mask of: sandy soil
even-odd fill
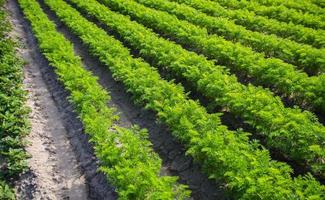
[[[39,199],[87,199],[87,189],[85,184],[85,180],[81,173],[75,156],[67,137],[67,131],[63,125],[60,114],[40,74],[38,67],[31,62],[25,67],[25,78],[24,83],[25,89],[29,92],[27,104],[31,109],[30,121],[31,123],[31,134],[26,138],[29,143],[25,150],[32,156],[28,161],[28,165],[35,175],[35,183],[37,188],[32,198]],[[28,54],[28,50],[22,54]],[[26,60],[28,56],[24,56]],[[21,196],[22,199],[26,197]]]

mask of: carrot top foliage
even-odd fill
[[[5,1],[1,0],[0,3],[0,199],[14,199],[15,195],[11,189],[11,181],[27,169],[27,165],[26,160],[28,156],[24,149],[24,142],[23,137],[27,135],[29,131],[29,125],[27,119],[29,111],[25,106],[26,94],[22,87],[23,79],[23,62],[16,54],[15,48],[18,46],[8,35],[11,30],[10,24],[7,20],[7,16],[3,8]]]

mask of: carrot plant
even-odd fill
[[[133,1],[112,0],[114,1],[105,1],[112,9],[131,16],[134,19],[146,26],[153,29],[158,32],[161,33],[180,44],[189,48],[197,53],[201,53],[210,58],[215,60],[218,64],[222,64],[236,72],[240,73],[244,77],[250,77],[255,84],[269,87],[278,93],[295,101],[296,104],[301,106],[308,105],[315,110],[319,109],[325,112],[325,89],[324,85],[325,81],[325,73],[315,77],[310,77],[305,73],[296,70],[294,66],[286,63],[281,60],[273,58],[264,58],[264,54],[256,53],[250,48],[242,45],[238,43],[234,43],[216,35],[208,35],[207,30],[184,21],[179,20],[175,17],[165,12],[155,10],[144,6]],[[170,23],[165,23],[167,21]]]
[[[325,47],[325,30],[317,30],[302,26],[303,25],[297,25],[290,23],[280,22],[276,20],[261,16],[256,15],[255,13],[247,10],[230,10],[223,7],[216,2],[205,0],[172,0],[180,3],[184,3],[210,15],[218,17],[221,16],[231,19],[237,24],[244,26],[248,29],[261,32],[268,34],[274,34],[280,37],[287,38],[294,41],[302,43],[309,44],[317,48],[321,48]]]
[[[290,9],[284,6],[275,6],[271,5],[267,6],[261,5],[253,1],[248,1],[244,0],[239,2],[236,0],[212,0],[217,2],[221,5],[231,9],[246,9],[255,13],[258,15],[267,16],[265,17],[271,18],[289,23],[300,24],[304,26],[316,29],[325,29],[325,24],[324,17],[308,13],[302,13],[293,9]]]
[[[290,40],[281,38],[274,35],[269,35],[248,30],[244,27],[236,24],[232,21],[226,18],[209,16],[191,7],[184,4],[180,4],[163,0],[137,0],[137,2],[149,7],[164,11],[177,16],[178,19],[186,20],[201,27],[205,27],[208,31],[208,33],[220,35],[233,42],[239,42],[244,45],[252,48],[257,51],[265,54],[265,57],[275,57],[284,60],[285,62],[293,64],[297,69],[302,69],[310,74],[316,75],[325,72],[325,49],[317,49],[307,45],[300,44]]]
[[[242,117],[246,123],[256,128],[257,132],[265,137],[266,141],[268,147],[274,148],[298,162],[312,166],[313,173],[324,175],[324,167],[323,162],[325,154],[324,146],[323,142],[325,137],[325,128],[318,122],[316,117],[312,113],[295,108],[286,108],[279,97],[275,97],[271,92],[260,87],[255,87],[249,84],[246,86],[239,83],[235,76],[229,75],[223,66],[216,66],[213,61],[209,61],[205,58],[194,53],[185,50],[171,42],[159,37],[150,30],[139,24],[120,14],[113,12],[104,6],[96,6],[96,10],[85,10],[90,14],[116,32],[133,48],[139,51],[141,56],[149,60],[159,67],[169,70],[175,77],[179,77],[184,79],[191,83],[194,88],[216,104],[223,107],[238,116]],[[159,22],[155,18],[162,19],[158,12],[146,12],[149,10],[133,1],[107,0],[101,0],[106,4],[115,9],[133,16],[143,17],[143,23],[155,24],[156,27],[164,27],[170,31],[181,33],[181,28],[169,29],[166,27],[179,21],[173,21],[167,18],[169,23]],[[193,32],[189,31],[188,32],[182,31],[183,35],[193,35],[191,39],[195,37]],[[99,13],[106,13],[106,17]],[[82,4],[82,9],[86,6]],[[198,40],[204,39],[197,37]]]
[[[28,156],[24,149],[24,136],[28,135],[29,129],[27,119],[29,111],[25,106],[26,94],[22,87],[23,79],[23,62],[16,54],[15,48],[18,46],[8,35],[11,28],[7,20],[7,16],[3,8],[5,2],[4,0],[0,0],[0,79],[0,199],[4,199],[8,200],[15,199],[15,195],[11,188],[12,181],[16,179],[20,173],[24,172],[27,168],[26,160]]]
[[[33,0],[18,0],[26,18],[30,22],[34,34],[37,39],[40,49],[55,71],[59,79],[69,93],[69,100],[75,106],[75,110],[78,114],[84,126],[84,130],[90,137],[90,141],[94,147],[96,155],[100,161],[99,166],[100,170],[106,175],[108,179],[115,187],[120,199],[140,199],[138,200],[151,199],[163,200],[172,199],[184,199],[190,196],[186,186],[177,183],[177,178],[169,176],[161,176],[160,173],[162,161],[159,157],[152,149],[152,145],[148,139],[148,132],[135,126],[128,128],[122,128],[115,124],[119,117],[115,113],[115,109],[107,106],[110,96],[97,82],[97,78],[83,68],[80,57],[76,56],[72,44],[64,38],[64,36],[56,31],[55,24],[49,20],[37,2]]]
[[[284,1],[280,0],[253,0],[256,2],[262,5],[269,6],[284,6],[288,8],[291,8],[296,10],[301,11],[305,13],[311,13],[317,15],[323,15],[325,14],[325,10],[316,5],[315,5],[309,0],[288,0]]]
[[[96,57],[112,71],[113,77],[124,84],[128,91],[133,94],[135,101],[156,112],[159,119],[169,126],[174,136],[186,146],[188,154],[194,157],[195,161],[201,164],[203,169],[211,179],[226,181],[225,187],[233,198],[250,199],[301,199],[311,197],[321,199],[324,188],[309,175],[292,179],[290,176],[291,168],[282,163],[271,161],[267,150],[263,149],[257,142],[249,142],[247,133],[240,131],[229,131],[226,126],[222,125],[218,114],[208,114],[205,109],[196,102],[187,98],[181,86],[161,79],[158,72],[140,59],[132,57],[127,49],[117,40],[98,27],[81,16],[79,12],[74,9],[62,0],[44,0],[45,3],[68,28],[81,39],[92,55]],[[84,1],[73,0],[74,4],[86,9],[89,14],[96,12],[103,17],[114,17],[103,10],[103,6],[96,1]],[[133,29],[125,29],[131,33]],[[122,21],[117,20],[116,23],[121,23]],[[143,35],[147,39],[151,39],[147,36]]]

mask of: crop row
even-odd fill
[[[316,49],[308,45],[297,43],[287,39],[283,39],[273,35],[268,35],[261,33],[248,30],[244,27],[236,24],[228,19],[220,17],[212,17],[196,10],[195,9],[184,4],[179,4],[165,0],[135,0],[138,2],[149,7],[165,11],[175,15],[180,19],[185,20],[207,29],[209,33],[213,33],[224,36],[225,38],[234,42],[239,42],[244,45],[252,47],[255,50],[264,53],[266,57],[276,57],[281,59],[288,63],[294,64],[301,69],[303,69],[310,74],[325,73],[325,49]]]
[[[291,22],[295,24],[300,24],[304,26],[316,29],[323,29],[325,28],[325,24],[324,17],[307,13],[302,13],[297,11],[293,9],[289,9],[283,6],[267,6],[261,5],[253,1],[242,1],[238,2],[237,0],[212,0],[216,2],[217,2],[221,5],[229,9],[246,9],[253,12],[258,15],[266,16],[266,17],[289,23]]]
[[[28,0],[19,0],[20,5],[25,15],[31,24],[33,32],[38,40],[39,46],[43,54],[48,60],[50,65],[54,67],[59,79],[70,94],[69,99],[73,104],[84,126],[85,133],[90,136],[90,140],[94,146],[95,152],[100,161],[100,170],[107,175],[108,179],[117,189],[118,194],[121,199],[159,199],[173,199],[177,197],[184,199],[189,194],[183,185],[177,185],[175,177],[163,176],[159,175],[161,168],[161,161],[157,154],[152,151],[151,144],[148,140],[148,134],[146,130],[142,130],[135,126],[130,128],[123,128],[113,124],[119,117],[114,114],[115,110],[107,106],[110,97],[106,91],[97,83],[97,78],[83,68],[80,57],[75,56],[72,44],[56,31],[54,23],[49,20],[36,1]]]
[[[287,1],[279,0],[255,0],[253,1],[257,2],[262,5],[269,6],[280,6],[282,5],[288,8],[290,8],[298,10],[303,12],[310,13],[318,15],[323,15],[325,14],[325,10],[324,10],[311,2],[307,0],[285,0]]]
[[[325,1],[323,0],[311,0],[312,3],[321,7],[321,8],[325,8]]]
[[[27,165],[26,160],[28,156],[24,149],[24,142],[23,137],[27,135],[29,131],[29,127],[27,119],[29,111],[25,106],[26,94],[22,87],[23,79],[23,62],[16,54],[15,48],[18,46],[9,38],[8,34],[11,28],[6,18],[7,17],[3,8],[5,2],[4,0],[0,0],[0,92],[0,169],[0,199],[6,199],[10,200],[16,198],[10,186],[9,182],[16,178],[19,174],[27,169]]]
[[[205,0],[172,0],[180,3],[184,3],[210,15],[218,17],[222,16],[233,20],[236,24],[244,26],[251,30],[261,32],[267,34],[274,34],[294,41],[312,45],[317,48],[325,47],[325,30],[317,30],[302,26],[303,25],[295,25],[291,23],[280,22],[276,20],[272,19],[268,19],[267,17],[259,16],[254,13],[247,10],[233,10],[227,9],[223,7],[216,2]]]
[[[302,112],[298,109],[285,108],[279,98],[274,98],[272,93],[259,87],[258,88],[251,85],[245,86],[237,82],[236,78],[227,74],[225,70],[219,66],[215,66],[213,62],[207,60],[203,57],[183,49],[179,46],[159,37],[154,33],[143,26],[135,22],[131,22],[127,17],[113,12],[108,9],[102,8],[100,12],[105,14],[100,14],[91,10],[84,11],[89,15],[96,17],[100,21],[119,34],[123,40],[130,44],[132,48],[138,50],[141,56],[146,58],[162,68],[166,68],[174,74],[190,82],[200,92],[218,105],[222,106],[228,109],[236,115],[240,116],[249,124],[256,128],[257,132],[267,137],[268,145],[279,149],[284,153],[299,161],[308,160],[314,167],[315,172],[320,171],[321,163],[315,164],[324,157],[324,149],[322,145],[325,135],[325,128],[317,122],[317,120],[310,112]],[[107,5],[126,8],[126,1],[119,5],[115,0],[105,1]],[[145,10],[142,6],[140,11],[136,12],[141,12]]]
[[[277,93],[294,100],[295,104],[303,106],[308,105],[314,110],[319,110],[325,112],[325,101],[324,97],[325,89],[325,74],[313,77],[309,77],[306,73],[296,70],[294,66],[286,63],[281,60],[274,58],[264,58],[263,54],[255,52],[250,48],[237,43],[225,40],[224,38],[217,35],[209,35],[206,29],[193,25],[186,21],[179,20],[174,16],[162,11],[151,9],[133,1],[112,0],[109,3],[112,8],[124,14],[130,15],[132,18],[177,42],[199,53],[203,54],[211,59],[215,59],[217,63],[227,66],[239,74],[243,77],[250,77],[254,83],[272,88]],[[170,23],[165,23],[167,21]]]
[[[111,18],[106,18],[97,15],[96,17],[115,31],[134,48],[140,51],[140,54],[156,64],[164,68],[170,68],[173,74],[176,74],[194,85],[198,91],[219,105],[227,108],[236,115],[241,117],[249,124],[256,128],[258,132],[267,137],[268,145],[279,149],[282,153],[290,155],[293,159],[302,160],[307,160],[316,165],[315,171],[325,171],[321,163],[324,157],[324,147],[325,129],[310,112],[302,112],[298,109],[285,108],[280,99],[274,97],[272,93],[261,88],[257,88],[250,85],[247,87],[237,82],[234,76],[229,76],[221,66],[216,66],[211,62],[207,61],[204,57],[189,52],[170,42],[158,37],[140,24],[134,23],[130,23],[126,17],[123,23],[118,23],[116,19],[124,17],[107,10],[106,13]],[[159,14],[146,12],[148,9],[131,1],[108,0],[101,0],[107,5],[115,10],[126,11],[129,15],[146,16],[152,19],[160,17]],[[168,25],[175,23],[167,17]],[[149,19],[142,21],[148,23]],[[184,30],[183,35],[188,34]],[[156,27],[162,25],[157,23]],[[132,29],[132,33],[127,31]],[[195,69],[197,73],[191,71]]]
[[[133,58],[125,47],[117,40],[110,36],[104,31],[82,17],[77,11],[61,0],[43,0],[46,4],[72,32],[78,36],[89,49],[92,55],[97,56],[112,72],[114,78],[124,83],[128,91],[132,93],[136,102],[145,104],[147,108],[157,112],[158,118],[168,125],[175,137],[185,144],[188,154],[194,157],[196,161],[202,164],[204,170],[212,179],[223,180],[229,183],[224,187],[233,192],[232,196],[247,199],[253,199],[258,197],[270,199],[289,198],[301,198],[314,196],[316,199],[321,197],[324,187],[319,185],[314,179],[309,176],[290,179],[290,168],[284,164],[276,162],[270,160],[268,152],[260,148],[256,142],[250,143],[246,133],[239,131],[230,131],[224,126],[220,124],[219,114],[208,114],[197,102],[187,99],[181,86],[162,80],[158,72],[140,59]],[[101,6],[97,1],[83,1],[73,0],[74,3],[98,13],[99,15],[109,17],[106,12],[102,12],[105,7]]]

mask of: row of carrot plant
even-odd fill
[[[281,60],[274,58],[264,58],[263,54],[255,52],[250,48],[237,43],[233,43],[217,35],[208,35],[207,30],[184,21],[179,20],[175,17],[165,12],[152,9],[144,6],[134,1],[113,0],[104,2],[109,4],[111,8],[129,16],[148,27],[151,28],[190,49],[203,54],[211,59],[215,59],[216,63],[224,65],[228,67],[239,74],[243,77],[250,77],[254,83],[271,88],[277,93],[294,100],[295,104],[306,107],[310,106],[314,110],[320,110],[325,112],[325,86],[325,73],[318,76],[309,77],[306,73],[295,70],[295,66],[286,63]],[[167,21],[170,23],[165,23]]]
[[[97,78],[83,68],[80,57],[74,55],[73,45],[63,37],[64,36],[56,31],[55,24],[49,20],[37,2],[32,0],[19,0],[19,3],[26,17],[30,23],[39,45],[40,50],[55,70],[59,80],[70,94],[69,99],[72,103],[82,122],[84,127],[84,131],[90,136],[90,140],[94,146],[96,156],[100,161],[100,171],[107,175],[108,181],[115,186],[120,199],[184,199],[189,196],[189,193],[184,185],[181,185],[176,182],[177,178],[168,176],[159,176],[162,162],[157,154],[152,151],[151,144],[148,139],[148,132],[135,126],[128,128],[119,127],[115,124],[119,117],[115,113],[115,109],[107,106],[110,96],[97,82]]]
[[[269,35],[248,30],[244,27],[236,24],[232,21],[222,17],[212,17],[200,12],[189,6],[165,0],[136,0],[140,3],[152,8],[168,12],[177,16],[179,19],[186,20],[201,27],[205,27],[208,31],[210,33],[221,35],[227,39],[235,42],[239,42],[246,46],[252,47],[255,50],[264,53],[266,57],[276,57],[281,59],[288,63],[295,65],[300,69],[303,69],[310,74],[325,73],[325,49],[318,49],[286,39],[281,38],[274,35]]]
[[[311,0],[312,3],[321,7],[321,8],[325,8],[325,1],[323,0]]]
[[[94,16],[100,21],[119,34],[123,40],[139,51],[141,56],[148,59],[156,65],[167,69],[177,76],[183,78],[189,82],[201,93],[213,102],[218,105],[226,108],[235,115],[239,116],[256,129],[258,133],[266,137],[267,145],[279,150],[284,154],[299,162],[307,161],[312,166],[315,173],[324,173],[324,161],[325,151],[323,142],[325,137],[325,128],[318,122],[316,117],[312,113],[295,108],[286,108],[278,97],[275,97],[271,92],[260,87],[255,87],[249,84],[248,86],[240,84],[234,76],[229,75],[223,67],[214,65],[214,62],[206,60],[204,57],[183,49],[179,46],[171,42],[159,37],[154,33],[138,23],[130,21],[128,17],[113,12],[106,8],[101,7],[100,11],[86,10],[87,14]],[[125,0],[100,0],[115,10],[126,11],[131,15],[146,16],[152,18],[160,16],[156,13],[149,13],[144,6],[138,6],[134,2]],[[159,20],[154,26],[158,26],[162,23],[168,24]],[[169,24],[173,24],[175,22],[168,20]],[[152,23],[151,22],[143,20],[144,23]],[[187,36],[187,31],[182,33]],[[177,28],[174,32],[178,32]]]
[[[257,15],[253,12],[246,10],[233,10],[227,9],[223,7],[216,2],[211,1],[207,0],[171,0],[177,2],[186,4],[191,6],[197,9],[210,15],[218,17],[220,16],[228,18],[234,21],[236,24],[244,26],[248,29],[261,32],[268,34],[274,34],[280,37],[287,38],[294,41],[312,45],[317,48],[321,48],[325,47],[325,30],[317,30],[302,26],[303,25],[297,25],[290,23],[280,22],[276,20],[267,18],[267,17]]]
[[[285,0],[287,1],[279,0],[253,0],[262,5],[269,6],[284,6],[288,8],[290,8],[306,13],[310,13],[318,15],[319,14],[323,15],[325,14],[325,10],[318,6],[314,4],[309,0]]]
[[[27,168],[27,164],[26,160],[28,156],[24,149],[24,136],[28,134],[29,130],[29,125],[27,120],[29,111],[25,105],[26,98],[26,94],[22,86],[23,80],[23,62],[16,54],[16,48],[18,44],[14,42],[8,35],[11,29],[10,25],[7,19],[7,16],[4,10],[4,6],[5,0],[0,0],[0,92],[0,170],[0,199],[6,199],[10,200],[16,198],[11,187],[12,182],[17,178],[20,173],[24,172]]]
[[[302,13],[293,9],[290,9],[284,6],[275,6],[271,5],[267,6],[261,5],[253,1],[249,1],[225,0],[212,0],[217,2],[221,5],[229,9],[246,9],[253,12],[258,15],[266,16],[266,17],[289,23],[291,22],[295,24],[300,24],[304,26],[316,29],[324,29],[325,25],[324,16],[320,15],[316,15],[308,13]]]
[[[175,137],[185,144],[188,154],[194,157],[197,162],[201,163],[204,170],[212,179],[223,180],[227,183],[226,187],[234,198],[251,199],[259,198],[272,199],[301,199],[311,197],[320,199],[325,188],[315,181],[311,176],[299,177],[294,179],[290,178],[291,169],[285,164],[270,160],[267,150],[261,149],[256,142],[249,142],[247,134],[241,131],[229,131],[225,126],[221,125],[219,114],[207,114],[204,108],[194,101],[187,99],[181,86],[163,80],[157,71],[138,58],[133,58],[127,49],[117,40],[98,27],[81,16],[79,12],[62,0],[44,0],[45,3],[70,30],[79,37],[88,48],[91,54],[95,56],[111,70],[115,79],[123,82],[128,91],[132,93],[136,102],[145,104],[146,108],[153,110],[157,113],[158,118],[168,125]],[[90,13],[94,12],[103,17],[111,17],[108,12],[103,12],[104,7],[94,0],[87,0],[83,1],[71,0],[74,4],[87,9]],[[126,22],[124,17],[122,20],[116,19],[116,23]],[[132,33],[131,29],[127,30]]]

